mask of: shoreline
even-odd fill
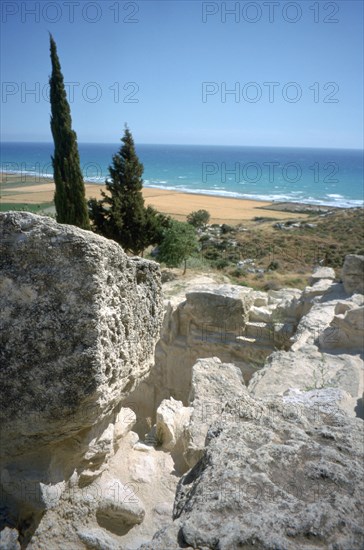
[[[152,206],[161,212],[179,220],[184,221],[189,213],[201,209],[207,210],[211,215],[210,223],[224,223],[235,225],[244,221],[252,220],[256,217],[277,219],[300,218],[306,218],[312,212],[316,213],[325,212],[329,210],[342,210],[339,207],[301,203],[296,203],[288,201],[276,202],[275,201],[211,195],[207,193],[191,193],[174,190],[168,190],[149,186],[142,189],[146,206]],[[34,179],[27,182],[21,181],[16,174],[2,174],[1,197],[0,201],[5,204],[40,205],[45,204],[49,208],[54,196],[54,182],[49,181],[42,183]],[[105,189],[105,186],[85,182],[86,198],[101,198],[101,190]]]
[[[340,209],[364,208],[364,200],[356,199],[346,199],[342,197],[342,202],[337,203],[311,198],[299,200],[294,197],[287,196],[277,194],[277,198],[271,194],[266,198],[262,195],[257,195],[247,196],[232,192],[220,193],[212,189],[200,189],[196,190],[185,188],[161,187],[156,181],[156,185],[144,182],[143,190],[150,189],[168,193],[178,193],[184,195],[191,195],[211,197],[219,199],[235,199],[241,201],[249,201],[265,203],[269,203],[273,205],[290,204],[301,205],[304,210],[308,211],[308,207],[313,211],[323,209],[329,209],[333,210]],[[40,176],[30,172],[25,174],[22,172],[13,171],[0,173],[0,181],[17,180],[16,184],[11,184],[11,187],[21,185],[25,188],[36,186],[42,186],[42,190],[47,185],[54,185],[52,176],[49,174]],[[84,179],[85,187],[93,189],[105,186],[104,182],[96,182],[91,179],[90,180]],[[88,197],[92,196],[91,193]]]

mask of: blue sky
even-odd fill
[[[363,5],[361,1],[238,2],[162,1],[121,2],[104,0],[100,2],[76,1],[2,1],[1,73],[2,85],[1,109],[2,113],[1,136],[3,141],[51,141],[49,104],[46,98],[50,67],[48,30],[54,35],[65,80],[69,85],[73,125],[80,142],[118,142],[127,121],[137,143],[156,143],[363,148]]]

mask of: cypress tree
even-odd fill
[[[71,224],[84,229],[90,228],[87,204],[85,196],[85,188],[80,163],[76,134],[72,129],[72,122],[70,108],[67,98],[55,41],[50,34],[50,49],[52,68],[52,73],[49,81],[50,85],[51,127],[54,143],[54,154],[52,160],[56,190],[55,195],[56,218],[59,223]]]
[[[155,244],[161,237],[162,227],[168,224],[167,218],[150,207],[145,208],[142,192],[143,182],[142,176],[144,168],[137,156],[131,131],[126,126],[120,149],[113,157],[112,164],[109,168],[110,177],[106,181],[106,189],[108,193],[102,192],[103,197],[100,202],[92,198],[89,203],[90,216],[97,232],[119,243],[125,250],[134,254],[140,254],[150,244]]]

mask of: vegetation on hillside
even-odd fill
[[[307,285],[307,279],[316,265],[335,267],[338,277],[346,255],[351,253],[364,254],[364,236],[363,209],[338,209],[325,214],[311,215],[307,221],[292,220],[279,223],[268,219],[260,219],[237,226],[221,225],[213,224],[199,231],[200,250],[199,255],[199,264],[194,260],[191,264],[203,271],[217,270],[229,277],[233,283],[240,284],[266,290],[270,288],[277,289],[286,286],[292,286],[302,288]]]
[[[194,228],[190,225],[188,223],[180,222],[173,220],[171,224],[165,231],[162,241],[158,249],[157,259],[170,267],[178,267],[183,261],[184,265],[184,269],[183,274],[186,274],[187,260],[193,253],[197,251],[198,244]]]
[[[197,228],[203,227],[207,225],[210,220],[210,216],[209,212],[203,209],[200,209],[200,210],[192,212],[187,216],[187,222]]]

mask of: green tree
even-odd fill
[[[126,127],[122,140],[122,145],[118,153],[114,155],[112,164],[109,168],[110,178],[106,180],[106,193],[102,191],[103,198],[99,201],[92,199],[88,202],[90,215],[96,231],[101,234],[118,242],[125,250],[134,254],[141,254],[149,244],[157,244],[162,239],[162,229],[168,225],[168,219],[151,207],[145,208],[142,192],[143,182],[142,176],[143,172],[143,167],[137,156],[131,131]]]
[[[49,81],[50,85],[51,127],[54,143],[54,154],[52,158],[55,186],[55,196],[56,218],[59,223],[72,224],[84,229],[89,229],[90,225],[83,178],[81,170],[76,134],[72,129],[72,122],[70,109],[67,99],[64,82],[55,42],[50,34],[50,51],[52,67],[52,73]]]
[[[159,212],[149,205],[145,210],[145,214],[143,230],[143,249],[147,248],[150,245],[160,245],[164,237],[165,232],[170,226],[172,222],[171,218]]]
[[[187,223],[172,220],[169,227],[165,230],[163,239],[158,249],[158,253],[157,257],[158,261],[163,262],[170,267],[178,267],[184,261],[184,269],[183,274],[186,274],[187,260],[197,249],[198,245],[194,228]]]
[[[200,209],[200,210],[192,212],[187,216],[187,222],[197,228],[205,226],[209,222],[210,218],[210,216],[209,212],[203,209]]]

